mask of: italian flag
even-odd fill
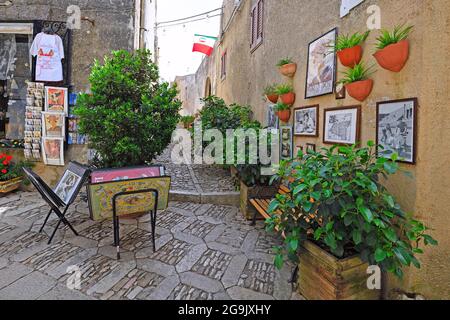
[[[214,37],[196,34],[195,35],[194,45],[193,48],[193,52],[199,52],[209,56],[212,54],[214,47],[215,42],[218,38]]]

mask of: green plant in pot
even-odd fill
[[[182,116],[180,119],[180,121],[183,125],[185,129],[189,129],[194,122],[195,120],[195,116],[191,115],[185,115],[187,116]]]
[[[377,50],[374,56],[381,67],[393,72],[400,72],[405,65],[409,57],[409,43],[408,38],[414,27],[410,26],[401,25],[394,27],[392,32],[385,30],[381,30],[380,35],[377,39],[377,45],[376,43]]]
[[[334,51],[336,52],[338,57],[340,61],[343,66],[352,68],[361,62],[363,51],[361,44],[366,41],[370,33],[370,30],[362,34],[358,32],[351,35],[341,35],[337,37],[334,47]]]
[[[264,94],[268,101],[269,101],[274,104],[278,102],[279,95],[278,94],[275,85],[268,85],[264,90]]]
[[[367,67],[361,61],[360,63],[349,69],[343,73],[344,77],[338,82],[344,84],[347,91],[350,96],[357,100],[362,102],[371,94],[373,87],[374,81],[369,78],[375,71],[373,66]]]
[[[383,181],[399,171],[397,155],[393,155],[391,160],[376,157],[376,148],[373,142],[369,142],[367,147],[359,148],[355,146],[343,147],[334,146],[319,152],[310,152],[291,163],[283,163],[277,177],[283,181],[290,180],[290,194],[276,196],[269,206],[270,212],[282,211],[281,215],[273,214],[267,222],[267,230],[275,230],[285,236],[285,245],[276,249],[277,255],[275,263],[280,268],[286,255],[296,263],[300,261],[299,286],[301,292],[307,299],[375,299],[380,293],[366,288],[367,277],[366,273],[368,265],[378,265],[383,272],[392,273],[401,278],[405,267],[413,266],[421,268],[417,256],[423,253],[423,245],[436,245],[437,243],[428,233],[428,228],[421,222],[414,219],[404,211],[384,185]],[[317,290],[317,283],[323,283],[322,289]]]
[[[285,104],[281,102],[280,102],[275,106],[274,110],[276,114],[281,121],[285,123],[289,122],[291,114],[290,105]]]
[[[294,104],[295,100],[295,95],[293,86],[289,84],[281,84],[277,86],[276,91],[276,92],[280,97],[281,102],[284,104],[291,106]]]
[[[293,61],[291,58],[287,57],[286,58],[280,59],[278,63],[277,62],[277,66],[279,69],[281,74],[288,77],[293,77],[295,74],[297,70],[297,64],[293,62]]]

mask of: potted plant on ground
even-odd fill
[[[396,26],[392,32],[386,30],[382,30],[380,35],[377,39],[377,47],[378,51],[374,54],[374,56],[381,67],[382,67],[393,72],[400,72],[405,65],[409,57],[409,42],[407,39],[413,28],[413,26],[406,26],[402,25],[400,26]]]
[[[296,96],[294,92],[294,89],[292,85],[288,84],[282,84],[277,86],[276,91],[276,92],[280,97],[281,102],[284,104],[291,106],[294,104]]]
[[[264,90],[264,95],[266,96],[267,100],[274,104],[278,102],[279,96],[277,92],[276,87],[275,85],[269,85],[271,86],[267,86]]]
[[[321,152],[310,152],[292,163],[282,163],[277,178],[285,181],[292,177],[289,187],[292,193],[276,196],[269,206],[269,212],[282,211],[281,215],[273,214],[267,222],[267,230],[276,230],[285,237],[285,245],[276,249],[277,254],[275,263],[280,269],[286,255],[300,266],[298,282],[300,293],[308,299],[377,299],[380,292],[367,289],[367,269],[369,265],[379,267],[383,273],[390,272],[402,278],[404,266],[421,267],[416,255],[424,253],[420,245],[437,245],[436,241],[429,235],[423,223],[412,218],[402,210],[400,206],[382,183],[381,178],[387,179],[398,171],[397,155],[393,155],[392,160],[376,157],[376,148],[372,141],[365,148],[334,146]]]
[[[195,116],[191,115],[186,115],[188,116],[182,116],[180,120],[180,121],[183,125],[185,129],[190,129],[195,120]]]
[[[13,157],[4,153],[0,154],[0,193],[5,194],[13,191],[19,188],[23,180],[23,174],[22,169],[24,165],[23,163],[13,163]]]
[[[340,61],[343,66],[352,68],[361,62],[363,50],[361,44],[369,37],[370,31],[364,32],[366,33],[361,34],[357,32],[350,36],[348,35],[344,35],[338,36],[335,43],[334,48]]]
[[[285,76],[289,77],[293,77],[295,75],[297,68],[297,64],[293,62],[291,58],[287,57],[282,59],[277,63],[277,67],[279,67],[280,73]]]
[[[290,106],[281,102],[277,104],[274,109],[276,114],[281,121],[285,123],[289,122],[291,114]]]
[[[344,73],[345,77],[338,82],[344,84],[349,95],[357,100],[362,102],[369,96],[372,91],[373,87],[373,80],[368,77],[374,73],[373,66],[367,67],[361,62],[360,63],[349,69]]]

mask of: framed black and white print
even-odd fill
[[[275,109],[275,104],[269,104],[267,105],[266,122],[267,128],[279,129],[279,120],[276,114]]]
[[[417,120],[417,108],[418,102],[417,98],[412,98],[408,99],[386,101],[377,103],[377,145],[382,147],[378,149],[378,157],[391,158],[393,154],[397,154],[400,162],[415,164],[416,160],[416,142]]]
[[[313,41],[309,44],[306,80],[305,99],[311,98],[328,94],[332,94],[334,90],[336,78],[336,55],[332,47],[337,39],[337,27]]]
[[[333,144],[352,145],[359,142],[360,133],[361,111],[361,106],[352,106],[348,107],[329,109],[324,110],[324,133],[323,142],[327,144]]]
[[[293,158],[293,136],[292,127],[290,126],[281,126],[280,129],[280,159],[283,160],[289,160]]]
[[[315,106],[302,107],[294,110],[294,136],[303,136],[318,137],[319,135],[318,123],[319,113],[319,105],[313,105]]]

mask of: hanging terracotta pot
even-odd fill
[[[347,91],[350,96],[357,100],[362,102],[369,96],[372,91],[373,87],[373,80],[369,79],[368,80],[358,81],[348,84],[345,85]]]
[[[278,117],[281,121],[285,123],[289,122],[291,114],[291,110],[289,109],[286,110],[278,111],[276,113]]]
[[[297,70],[297,64],[295,63],[292,63],[284,65],[279,68],[281,74],[288,77],[293,77],[295,74]]]
[[[284,94],[280,96],[281,102],[284,104],[291,106],[294,104],[296,96],[295,93],[291,92],[290,93]]]
[[[358,45],[351,48],[347,48],[343,50],[337,52],[338,57],[340,61],[343,66],[352,68],[356,65],[361,62],[363,50],[361,46],[359,45]]]
[[[383,49],[377,51],[374,56],[381,67],[382,67],[393,72],[400,72],[405,65],[409,57],[409,40],[404,40],[397,43],[388,46]]]
[[[270,94],[272,95],[268,95],[266,96],[269,101],[275,104],[276,103],[278,102],[279,96],[280,95],[274,94]]]

